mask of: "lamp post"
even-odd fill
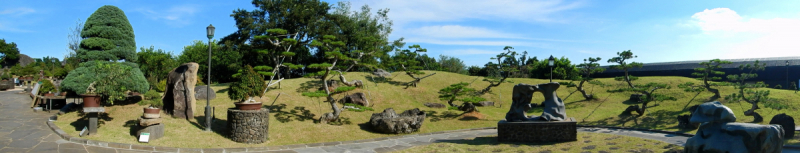
[[[210,103],[210,86],[211,82],[210,78],[211,68],[210,64],[211,62],[211,39],[212,39],[214,35],[215,28],[214,26],[210,24],[207,28],[207,36],[209,40],[208,45],[209,46],[208,53],[208,63],[207,67],[208,71],[207,76],[207,95],[206,97],[207,101],[207,105],[205,108],[205,112],[206,122],[205,131],[211,131],[211,126],[212,118]]]
[[[789,89],[790,85],[788,79],[789,81],[788,77],[789,79],[788,74],[788,70],[789,62],[787,59],[786,63],[786,67],[785,65],[786,69],[786,88]]]
[[[555,58],[551,55],[548,60],[548,65],[551,69],[550,76],[550,82],[552,82],[552,77],[553,77],[552,73],[554,65]]]

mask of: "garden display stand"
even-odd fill
[[[98,114],[101,113],[105,112],[105,111],[104,107],[84,107],[83,110],[83,112],[88,114],[89,118],[88,133],[89,131],[88,135],[93,135],[97,133],[97,122]]]

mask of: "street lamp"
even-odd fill
[[[552,82],[552,77],[553,77],[552,73],[554,65],[555,58],[551,55],[548,60],[548,65],[551,69],[550,76],[550,82]]]
[[[790,87],[789,81],[788,81],[789,79],[788,74],[788,70],[789,62],[787,59],[786,64],[786,88],[789,89]]]
[[[207,105],[205,108],[205,112],[206,122],[205,131],[211,131],[211,126],[212,118],[210,103],[210,90],[211,92],[210,86],[211,82],[210,78],[211,74],[211,65],[210,67],[211,61],[211,40],[214,36],[215,27],[214,26],[210,24],[207,28],[207,36],[209,40],[208,45],[209,46],[208,53],[208,63],[207,67],[208,71],[207,76],[207,95],[206,97],[207,101]]]

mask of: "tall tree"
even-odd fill
[[[715,94],[707,101],[713,101],[721,97],[718,89],[712,88],[712,86],[717,86],[717,84],[709,83],[709,81],[721,80],[721,77],[713,76],[714,75],[725,75],[726,72],[714,70],[716,69],[720,69],[722,64],[732,64],[732,62],[718,59],[714,59],[707,62],[699,63],[704,67],[696,68],[695,71],[692,75],[700,77],[696,79],[704,81],[702,87]]]
[[[4,39],[0,39],[0,64],[8,66],[9,65],[15,65],[13,64],[17,62],[20,53],[18,48],[17,47],[16,43],[12,42],[8,43]]]
[[[751,79],[758,77],[758,74],[754,71],[762,71],[766,68],[766,63],[761,63],[757,60],[752,64],[743,64],[739,66],[739,70],[746,71],[748,72],[736,75],[728,75],[727,77],[732,83],[732,85],[739,91],[726,96],[725,99],[733,102],[744,101],[751,104],[751,108],[743,113],[747,116],[754,116],[754,122],[759,122],[763,121],[763,117],[758,113],[754,111],[761,108],[758,107],[758,103],[763,102],[771,101],[772,100],[769,96],[770,92],[769,90],[756,90],[759,88],[767,87],[767,85],[762,82],[758,82],[754,84],[745,82],[746,80]]]
[[[236,45],[230,45],[234,42],[226,42],[226,44],[220,44],[216,41],[212,40],[211,46],[212,50],[212,60],[211,67],[212,71],[211,78],[213,82],[228,82],[237,80],[230,75],[244,69],[243,64],[243,54],[236,47]],[[191,62],[195,62],[199,64],[198,75],[208,76],[208,54],[208,45],[205,41],[195,40],[189,46],[184,46],[183,50],[177,58],[178,64]]]
[[[139,60],[137,62],[144,75],[151,87],[155,87],[161,79],[166,79],[169,72],[174,68],[178,66],[178,62],[171,52],[168,52],[161,49],[155,49],[154,46],[150,46],[149,48],[141,47],[139,52],[137,54]]]
[[[321,91],[303,93],[304,96],[313,97],[326,97],[326,101],[331,105],[333,112],[323,114],[320,118],[320,123],[340,123],[340,118],[339,117],[341,110],[336,104],[338,100],[333,97],[334,95],[355,89],[355,87],[349,86],[345,86],[334,89],[329,88],[328,78],[332,71],[336,71],[335,69],[338,62],[350,61],[355,60],[342,54],[340,50],[343,48],[344,44],[342,41],[338,41],[335,36],[330,35],[326,35],[319,40],[313,41],[311,45],[318,48],[321,51],[325,52],[326,56],[331,62],[309,64],[308,68],[317,69],[323,69],[315,74],[322,80],[323,87]]]

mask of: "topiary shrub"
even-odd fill
[[[249,102],[254,102],[247,99],[255,96],[263,96],[263,90],[266,89],[265,81],[261,75],[254,71],[251,66],[247,65],[241,74],[237,76],[238,81],[231,83],[229,87],[230,88],[228,92],[229,98],[233,99],[236,102],[242,102],[240,101]]]
[[[141,93],[145,92],[149,87],[149,85],[136,64],[127,62],[92,61],[81,63],[79,68],[76,69],[69,73],[62,83],[61,90],[73,92],[77,94],[84,94],[88,86],[93,82],[95,82],[96,92],[108,98],[108,102],[112,104],[114,100],[124,99],[126,97],[125,92],[128,90]]]

